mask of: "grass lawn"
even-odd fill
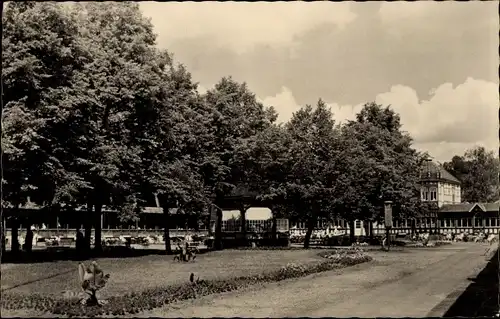
[[[278,250],[272,251],[254,250],[226,250],[198,255],[195,262],[181,263],[173,261],[173,256],[152,255],[132,258],[108,258],[96,259],[105,273],[110,273],[111,277],[106,287],[99,294],[104,298],[149,288],[187,282],[191,273],[204,279],[228,278],[249,275],[254,275],[277,269],[291,262],[295,263],[308,264],[321,262],[323,259],[317,255],[321,250],[315,249],[313,250]],[[59,296],[65,291],[79,291],[77,269],[78,261],[57,261],[55,262],[20,264],[1,264],[2,277],[1,284],[2,291],[30,294],[37,293]]]

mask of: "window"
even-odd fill
[[[439,226],[441,227],[445,227],[445,220],[439,220]]]
[[[486,218],[485,221],[485,225],[486,227],[490,227],[491,222],[490,221],[491,219],[490,218]]]
[[[492,218],[491,221],[491,225],[492,227],[496,227],[497,225],[497,218]]]
[[[356,220],[355,223],[355,228],[359,229],[360,227],[361,229],[361,221],[360,220]]]
[[[483,225],[483,219],[481,218],[476,217],[475,220],[475,227],[482,227]]]
[[[430,200],[433,201],[437,200],[437,189],[435,188],[431,188],[430,191]]]
[[[467,227],[471,227],[472,225],[472,219],[470,218],[466,218],[466,225]]]
[[[456,222],[456,226],[458,227],[462,227],[462,219],[457,219]]]
[[[429,197],[428,190],[427,188],[422,188],[421,195],[422,193],[422,200],[428,200],[428,195]]]

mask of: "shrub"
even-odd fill
[[[42,311],[47,311],[60,315],[84,317],[93,317],[101,315],[109,315],[116,316],[128,314],[133,314],[182,300],[195,298],[202,296],[234,290],[246,287],[259,282],[275,282],[287,279],[301,277],[320,272],[326,271],[369,261],[373,259],[358,248],[352,248],[320,253],[326,260],[310,265],[290,263],[277,270],[267,273],[230,279],[206,280],[198,280],[176,285],[159,288],[148,289],[141,292],[132,293],[121,296],[115,296],[108,299],[106,305],[84,306],[76,299],[60,299],[34,294],[28,296],[12,293],[2,293],[1,306],[7,309],[30,308]]]

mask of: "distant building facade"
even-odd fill
[[[462,203],[461,192],[461,181],[446,170],[442,165],[431,160],[427,160],[421,166],[419,180],[421,201],[430,204],[428,212],[412,219],[394,219],[391,233],[410,233],[412,229],[418,232],[455,233],[467,232],[471,233],[481,231],[487,233],[498,234],[500,229],[499,212],[499,202],[491,203]],[[318,222],[318,230],[336,226],[349,232],[349,224],[342,220],[329,221],[323,220]],[[368,236],[370,230],[361,220],[355,220],[355,236]],[[304,234],[306,225],[302,222],[291,222],[291,231],[300,234]],[[372,232],[376,235],[385,234],[385,226],[373,223]]]
[[[420,174],[420,182],[421,198],[422,202],[426,202],[435,203],[439,209],[444,205],[456,204],[461,203],[461,182],[455,177],[447,171],[446,171],[442,165],[436,163],[431,160],[426,160],[422,166]]]

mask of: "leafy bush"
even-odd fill
[[[107,315],[118,316],[128,314],[135,314],[141,311],[149,310],[178,301],[195,298],[207,295],[240,289],[259,282],[275,282],[287,279],[301,277],[316,273],[340,268],[366,262],[373,259],[358,248],[352,248],[320,253],[326,260],[310,265],[290,263],[277,270],[267,273],[251,276],[244,276],[232,279],[204,280],[159,288],[149,289],[141,292],[112,297],[108,299],[106,304],[93,306],[84,306],[76,299],[68,299],[56,298],[34,294],[28,296],[12,293],[3,293],[1,303],[3,308],[10,309],[29,308],[41,311],[62,315],[82,317],[93,317],[101,315]]]

